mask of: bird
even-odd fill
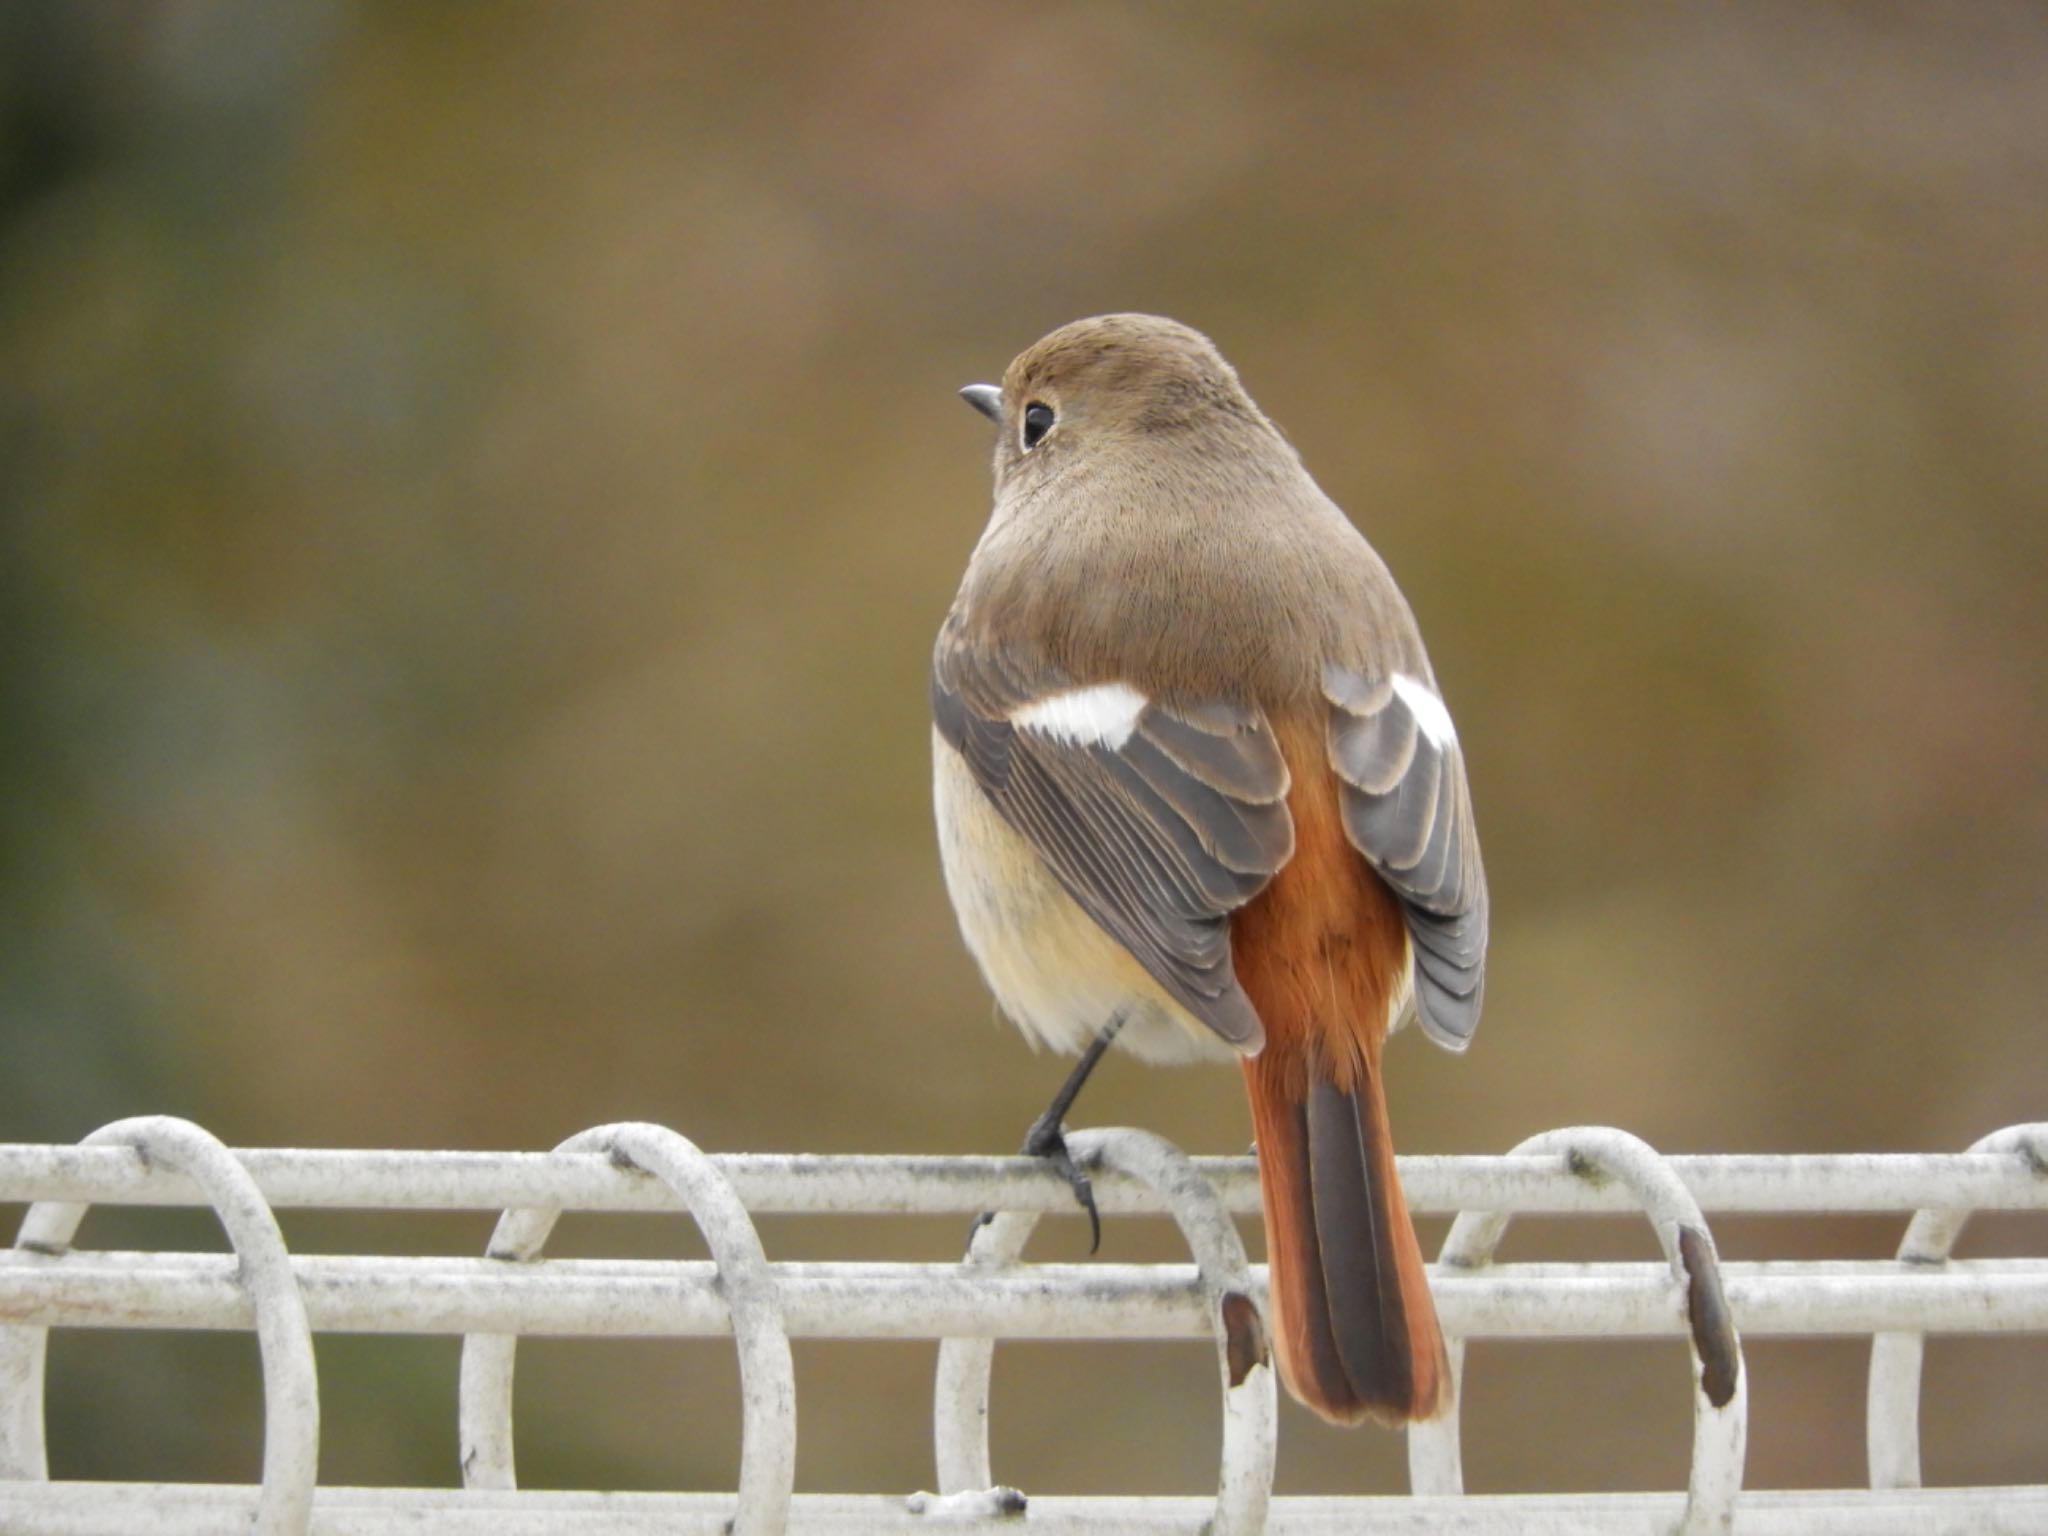
[[[1382,1067],[1386,1037],[1412,1019],[1436,1045],[1464,1051],[1482,1011],[1489,904],[1463,750],[1410,607],[1378,553],[1328,496],[1206,335],[1158,315],[1106,314],[1063,325],[1018,354],[997,385],[971,384],[960,395],[995,424],[994,505],[934,645],[931,691],[935,807],[942,874],[964,939],[1002,1013],[1035,1044],[1081,1057],[1024,1146],[1060,1170],[1095,1223],[1090,1184],[1067,1153],[1062,1124],[1083,1082],[1112,1043],[1146,1062],[1238,1061],[1251,1107],[1269,1266],[1269,1334],[1282,1381],[1297,1400],[1329,1422],[1399,1424],[1440,1415],[1452,1395],[1443,1336],[1395,1164]]]

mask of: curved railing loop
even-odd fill
[[[1718,1257],[1697,1201],[1662,1156],[1640,1138],[1610,1127],[1577,1127],[1543,1133],[1519,1144],[1510,1156],[1563,1156],[1572,1170],[1589,1179],[1615,1179],[1630,1189],[1644,1209],[1685,1298],[1693,1373],[1694,1436],[1686,1506],[1677,1536],[1732,1530],[1734,1506],[1741,1487],[1746,1441],[1746,1378],[1739,1340],[1722,1290]],[[1440,1420],[1410,1426],[1409,1439],[1411,1486],[1417,1495],[1454,1495],[1464,1492],[1459,1418],[1465,1350],[1462,1339],[1447,1344],[1454,1391],[1451,1406]],[[1439,1257],[1439,1268],[1451,1273],[1486,1268],[1511,1221],[1512,1212],[1464,1212],[1455,1219]]]
[[[1925,1335],[1920,1332],[1880,1332],[1873,1336],[1866,1406],[1866,1441],[1870,1486],[1874,1490],[1918,1489],[1922,1482],[1919,1410]],[[1923,1267],[1945,1266],[1973,1210],[1966,1208],[1921,1209],[1911,1218],[1895,1258],[1901,1265]],[[2021,1159],[2036,1177],[2048,1180],[2048,1122],[2015,1125],[1987,1135],[1969,1146],[1969,1153],[2005,1153]]]
[[[312,1336],[302,1298],[274,1212],[244,1167],[218,1139],[189,1121],[167,1115],[118,1120],[90,1134],[81,1146],[128,1146],[144,1164],[169,1168],[190,1178],[213,1207],[238,1260],[237,1282],[252,1304],[264,1383],[265,1427],[261,1482],[252,1529],[260,1536],[297,1536],[309,1530],[319,1459],[319,1398]],[[48,1480],[43,1421],[47,1328],[31,1325],[0,1326],[0,1479]],[[16,1250],[61,1263],[89,1207],[82,1203],[46,1201],[29,1206],[18,1233]]]
[[[742,1442],[734,1536],[765,1536],[785,1528],[793,1490],[796,1440],[795,1391],[790,1347],[781,1306],[757,1230],[727,1178],[707,1155],[675,1130],[647,1123],[621,1123],[591,1128],[559,1144],[557,1153],[603,1152],[621,1166],[658,1179],[682,1202],[706,1238],[729,1310],[739,1359],[742,1400]],[[465,1487],[508,1489],[515,1487],[512,1396],[516,1335],[471,1333],[464,1338],[460,1385],[460,1440]],[[559,1205],[508,1210],[501,1217],[487,1250],[492,1259],[521,1263],[536,1262],[562,1211]]]
[[[1277,1448],[1277,1404],[1274,1373],[1256,1286],[1238,1233],[1214,1188],[1179,1149],[1155,1134],[1129,1129],[1078,1131],[1067,1138],[1076,1161],[1120,1171],[1157,1191],[1188,1242],[1197,1270],[1205,1308],[1215,1333],[1223,1404],[1222,1452],[1217,1498],[1208,1530],[1215,1536],[1250,1536],[1265,1527]],[[988,1404],[994,1340],[979,1336],[942,1341],[934,1393],[934,1443],[941,1494],[956,1497],[992,1487],[988,1443]],[[1039,1219],[1035,1212],[999,1212],[975,1229],[964,1263],[971,1267],[994,1267],[1015,1262]]]

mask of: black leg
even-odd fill
[[[1062,1124],[1084,1084],[1123,1026],[1124,1014],[1118,1013],[1109,1021],[1081,1056],[1047,1108],[1028,1131],[1020,1150],[1026,1155],[1044,1159],[1065,1180],[1089,1218],[1091,1229],[1091,1255],[1099,1249],[1100,1221],[1089,1178],[1076,1165],[1068,1152]],[[985,1213],[975,1221],[975,1229],[992,1219],[992,1213]]]

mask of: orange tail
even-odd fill
[[[1369,1417],[1389,1424],[1433,1416],[1447,1406],[1449,1380],[1444,1347],[1415,1233],[1396,1174],[1378,1065],[1348,1094],[1328,1078],[1310,1075],[1304,1096],[1266,1056],[1244,1062],[1257,1139],[1270,1269],[1273,1334],[1283,1379],[1295,1397],[1332,1423],[1356,1424]]]
[[[1269,886],[1233,920],[1232,949],[1238,976],[1267,1029],[1262,1054],[1243,1063],[1257,1137],[1270,1269],[1273,1331],[1283,1379],[1297,1398],[1327,1419],[1348,1424],[1371,1418],[1392,1423],[1433,1416],[1448,1405],[1449,1379],[1444,1347],[1418,1243],[1396,1173],[1381,1071],[1381,1047],[1410,962],[1408,940],[1398,901],[1351,846],[1342,826],[1335,782],[1324,759],[1323,721],[1316,719],[1280,733],[1294,782],[1287,802],[1295,823],[1296,853]]]

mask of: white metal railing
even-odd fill
[[[1412,1497],[1273,1498],[1277,1402],[1261,1321],[1263,1268],[1248,1264],[1232,1218],[1258,1209],[1251,1160],[1192,1158],[1142,1131],[1076,1132],[1104,1212],[1165,1211],[1188,1239],[1192,1265],[1024,1264],[1019,1255],[1039,1214],[1072,1208],[1067,1187],[1029,1159],[706,1155],[676,1132],[649,1125],[601,1126],[546,1154],[230,1150],[191,1123],[159,1117],[115,1123],[73,1147],[0,1145],[0,1202],[32,1202],[13,1251],[0,1251],[0,1530],[7,1533],[396,1532],[902,1530],[1026,1517],[1033,1529],[1115,1532],[1351,1531],[2048,1532],[2048,1486],[1920,1488],[1920,1340],[1931,1332],[2048,1334],[2048,1258],[1950,1259],[1972,1210],[2048,1211],[2048,1124],[2011,1127],[1956,1155],[1664,1157],[1627,1133],[1592,1127],[1548,1132],[1502,1157],[1404,1158],[1403,1181],[1418,1213],[1458,1214],[1431,1277],[1458,1376],[1471,1338],[1674,1336],[1690,1343],[1693,1450],[1687,1490],[1671,1494],[1465,1496],[1456,1413],[1409,1433]],[[1196,1498],[1030,1498],[996,1486],[987,1444],[989,1370],[997,1338],[1202,1338],[1216,1347],[1225,1428],[1216,1490]],[[516,1487],[511,1447],[513,1358],[519,1336],[733,1336],[740,1354],[743,1422],[740,1486],[732,1495],[525,1492]],[[262,1355],[266,1419],[262,1481],[254,1487],[49,1481],[41,1407],[49,1327],[255,1329]],[[788,1342],[795,1337],[942,1339],[933,1411],[938,1492],[898,1498],[793,1493],[796,1405]],[[319,1488],[314,1331],[461,1335],[461,1489]],[[1867,1412],[1870,1488],[1819,1492],[1742,1489],[1748,1379],[1741,1337],[1822,1333],[1873,1336]],[[1003,1213],[977,1229],[965,1264],[768,1262],[751,1217],[764,1212],[970,1214]],[[478,1259],[289,1254],[274,1211],[293,1208],[504,1211],[486,1254]],[[1710,1213],[1915,1212],[1895,1260],[1728,1263],[1715,1255]],[[1514,1215],[1636,1211],[1650,1220],[1663,1263],[1494,1263],[1494,1249]],[[705,1235],[710,1261],[542,1259],[542,1245],[563,1210],[688,1212]],[[89,1203],[212,1206],[234,1254],[87,1252],[70,1245]],[[2024,1409],[2048,1426],[2048,1388]]]

